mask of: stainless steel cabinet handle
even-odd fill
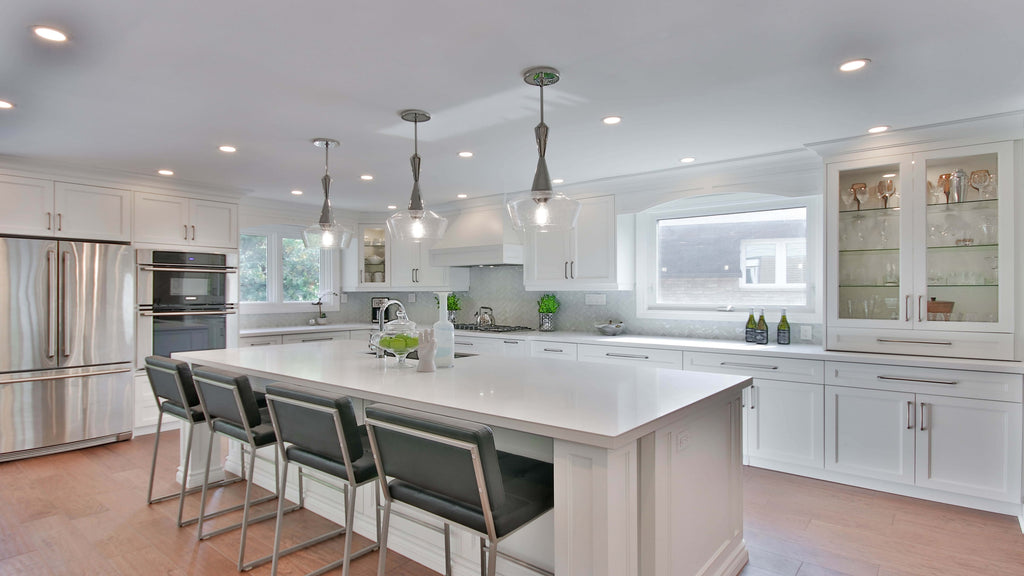
[[[171,312],[162,312],[140,311],[140,316],[164,317],[183,316],[223,315],[238,313],[234,310],[225,310],[223,311],[193,311]]]
[[[331,337],[324,337],[322,338],[316,338],[302,339],[301,342],[304,343],[308,342],[325,341],[330,341],[334,339]]]
[[[918,308],[917,310],[918,322],[923,322],[922,311],[922,304],[923,296],[919,294],[918,299]]]
[[[932,384],[953,385],[958,385],[958,380],[939,380],[921,379],[902,377],[878,375],[876,379],[883,380],[912,382]]]
[[[954,343],[950,341],[941,341],[921,340],[899,339],[876,338],[876,341],[880,343],[894,343],[917,344],[950,346]]]
[[[920,404],[920,431],[926,431],[925,419],[926,403],[922,402]]]
[[[133,371],[131,368],[119,368],[121,369],[101,370],[55,376],[51,375],[35,376],[10,380],[2,380],[0,383],[5,384],[13,384],[27,382],[32,382],[52,380],[61,380],[122,373]]]
[[[140,266],[140,270],[145,271],[170,272],[184,272],[207,273],[217,273],[230,274],[237,273],[237,268],[199,268],[177,267]]]
[[[62,231],[62,213],[58,213],[57,216],[58,225],[57,229],[58,231]]]
[[[905,321],[909,322],[911,319],[911,295],[907,294],[905,297]]]
[[[574,272],[575,261],[570,261],[570,277],[571,279],[575,279],[575,270]]]
[[[52,250],[47,250],[48,277],[47,286],[48,312],[47,325],[47,358],[53,358],[56,356],[57,338],[57,303],[58,299],[57,280],[57,264],[56,251]]]
[[[568,271],[568,261],[565,261],[564,264],[564,278],[567,279],[569,278]]]
[[[646,355],[633,354],[617,353],[609,353],[604,354],[608,357],[624,358],[635,359],[641,359],[646,360],[650,357]]]
[[[906,429],[913,430],[914,426],[913,419],[914,412],[913,407],[914,401],[907,401],[907,425]]]
[[[71,273],[70,266],[70,262],[68,258],[68,252],[64,252],[62,256],[64,273],[61,283],[62,299],[63,308],[62,315],[62,328],[64,337],[63,354],[66,358],[70,356],[70,336],[71,332],[69,324],[69,307],[67,289],[67,283]]]
[[[188,239],[188,225],[183,225],[184,229],[184,234],[183,239],[187,241]]]
[[[774,370],[778,370],[779,366],[765,365],[752,364],[733,362],[724,362],[720,362],[720,366],[727,366],[748,368],[761,369]]]
[[[192,230],[192,240],[195,241],[196,239],[196,226],[194,225],[191,226]]]
[[[52,214],[51,212],[47,212],[47,230],[52,230]]]
[[[543,351],[547,352],[551,352],[562,353],[565,351],[562,349],[548,348],[544,348]]]
[[[456,345],[467,346],[472,346],[475,344],[471,342],[460,342],[456,341],[455,343]]]
[[[508,340],[504,340],[502,341],[506,344],[519,344],[520,342],[521,341]]]
[[[269,342],[256,342],[258,343],[253,343],[249,344],[250,347],[271,345],[273,343]]]

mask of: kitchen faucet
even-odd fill
[[[399,308],[399,317],[408,317],[404,306],[399,300],[389,299],[379,308],[378,319],[378,334],[384,332],[384,322],[386,310],[392,305],[397,305]],[[384,357],[384,349],[374,343],[373,339],[375,335],[371,334],[369,346],[376,352],[378,358]]]

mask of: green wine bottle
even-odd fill
[[[745,341],[749,343],[754,343],[755,339],[756,322],[754,314],[754,308],[750,308],[749,316],[746,324],[745,333]]]
[[[791,341],[791,329],[786,314],[786,309],[783,308],[777,330],[777,344],[784,345],[789,345]]]
[[[755,331],[755,344],[768,344],[768,327],[764,315],[764,311],[763,307],[760,311],[760,315],[757,321]]]

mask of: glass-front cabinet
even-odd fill
[[[385,226],[381,224],[359,224],[355,240],[361,242],[359,270],[359,286],[371,288],[388,286],[390,279],[390,269],[388,240]]]
[[[1013,359],[1013,167],[1014,143],[997,143],[829,163],[827,172],[828,310],[827,344],[830,349],[1000,359]]]

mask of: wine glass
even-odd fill
[[[857,210],[861,209],[861,197],[862,193],[866,198],[867,187],[866,183],[853,183],[850,189],[851,194]]]
[[[895,192],[895,187],[892,179],[884,179],[886,180],[879,181],[876,190],[876,196],[883,201],[883,208],[888,208],[889,199]]]
[[[946,173],[938,176],[937,184],[939,188],[945,196],[946,202],[948,205],[950,196],[951,188],[951,183],[952,173]]]
[[[979,195],[979,198],[985,198],[982,190],[987,188],[990,177],[989,170],[977,170],[970,172],[969,181],[971,187],[978,191]]]

